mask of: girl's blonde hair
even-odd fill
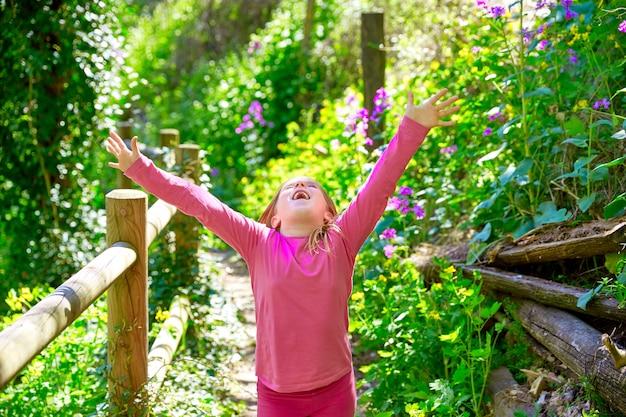
[[[334,223],[338,215],[336,206],[324,188],[316,181],[308,177],[304,177],[308,181],[314,183],[322,193],[327,206],[327,209],[331,215],[331,221],[327,222],[313,230],[309,236],[307,247],[310,253],[316,252],[320,249],[330,253],[331,251],[328,239],[328,232],[331,230],[341,232],[340,228]],[[268,206],[259,218],[259,222],[264,223],[266,226],[271,228],[271,222],[275,212],[276,206],[279,196],[288,180],[281,185],[274,195]]]

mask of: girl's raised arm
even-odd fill
[[[137,160],[140,158],[141,154],[138,148],[137,140],[136,136],[132,138],[131,143],[132,150],[128,149],[125,143],[119,135],[112,131],[107,139],[106,150],[117,158],[118,162],[109,162],[108,165],[113,168],[119,169],[124,172]]]

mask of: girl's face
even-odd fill
[[[275,211],[271,221],[272,227],[277,228],[285,224],[298,224],[309,223],[312,227],[317,227],[332,220],[332,216],[330,212],[321,187],[317,182],[307,177],[296,177],[284,183],[278,194],[276,202]]]

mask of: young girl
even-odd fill
[[[348,302],[352,288],[353,269],[358,251],[379,220],[407,165],[431,128],[438,126],[451,126],[455,122],[441,120],[457,111],[460,107],[451,105],[457,100],[456,96],[437,103],[447,92],[445,88],[416,107],[413,102],[413,95],[409,92],[405,115],[396,134],[376,164],[366,183],[340,216],[333,202],[317,182],[307,177],[292,178],[281,186],[258,222],[228,207],[204,189],[159,169],[137,149],[137,136],[131,140],[132,151],[127,148],[121,138],[113,131],[107,141],[107,150],[119,160],[108,164],[120,170],[151,194],[178,207],[181,211],[196,218],[236,250],[246,262],[249,269],[254,297],[257,328],[256,366],[258,397],[258,416],[321,417],[353,417],[356,409],[356,394],[348,329]]]

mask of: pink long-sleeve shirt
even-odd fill
[[[352,359],[348,331],[348,303],[352,288],[353,270],[357,253],[383,213],[408,163],[426,136],[429,129],[406,117],[401,122],[397,133],[377,162],[364,186],[342,214],[335,220],[342,233],[330,231],[328,237],[331,250],[310,253],[306,246],[309,237],[288,237],[230,208],[204,189],[159,169],[146,156],[139,159],[124,173],[151,194],[175,206],[183,212],[197,218],[207,229],[211,230],[237,251],[248,265],[254,297],[257,329],[256,372],[260,381],[273,390],[285,393],[307,391],[325,386],[352,372]]]

